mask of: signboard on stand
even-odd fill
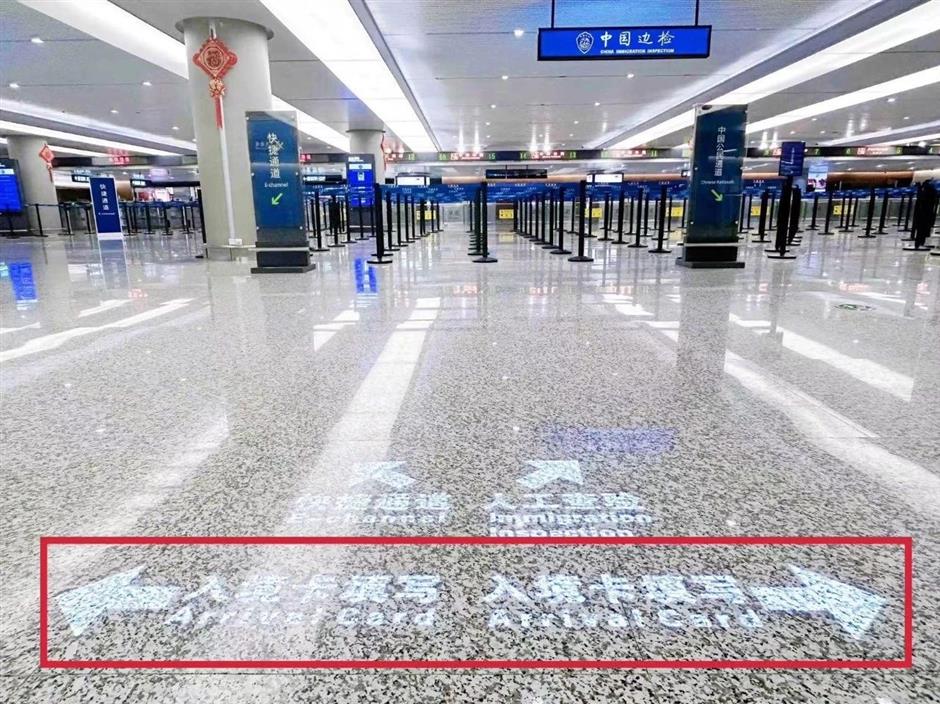
[[[808,166],[807,185],[807,191],[826,191],[828,182],[828,164],[825,162],[813,162]]]
[[[741,268],[745,264],[737,260],[737,221],[742,190],[742,169],[744,157],[747,105],[731,105],[727,106],[701,106],[697,108],[693,147],[692,172],[689,194],[689,220],[683,255],[676,260],[678,264],[693,268]]]
[[[797,177],[801,176],[803,170],[805,151],[805,142],[799,141],[786,141],[781,143],[778,175],[783,176],[790,176]]]
[[[92,201],[92,208],[97,235],[99,240],[123,240],[123,232],[116,186],[114,178],[109,177],[90,177],[90,190]]]
[[[269,250],[257,252],[258,266],[252,269],[252,273],[283,272],[303,272],[311,269],[304,217],[304,198],[296,117],[294,111],[251,111],[246,113],[253,198],[258,248]]]
[[[710,53],[711,26],[704,25],[694,26],[588,27],[540,28],[538,36],[538,61],[579,60],[601,60],[670,59],[707,58]]]

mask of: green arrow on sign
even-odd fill
[[[271,203],[274,207],[275,206],[279,205],[279,203],[283,195],[283,191],[282,193],[279,193],[271,198]]]
[[[722,202],[723,200],[723,194],[719,193],[713,189],[710,189],[717,203],[718,202]]]

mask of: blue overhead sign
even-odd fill
[[[295,111],[248,111],[246,115],[253,198],[258,245],[287,246],[299,243],[306,244],[304,216],[304,197]]]
[[[799,141],[786,141],[781,143],[781,148],[778,175],[783,176],[800,176],[803,170],[805,151],[805,142]]]
[[[538,60],[654,59],[707,58],[710,53],[711,25],[692,26],[540,28],[538,38]]]
[[[110,177],[90,177],[90,187],[95,225],[99,239],[120,239],[123,237],[118,198],[114,179]]]

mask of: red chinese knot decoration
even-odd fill
[[[209,76],[209,87],[210,95],[214,100],[215,104],[216,122],[218,128],[222,129],[222,107],[221,100],[225,93],[225,86],[223,79],[226,74],[237,62],[237,55],[233,52],[217,37],[209,37],[193,57],[193,62]]]
[[[46,164],[50,180],[51,182],[53,179],[52,170],[52,166],[55,156],[48,144],[46,142],[38,153],[38,155]]]

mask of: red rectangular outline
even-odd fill
[[[181,536],[169,537],[147,536],[41,536],[40,541],[40,605],[39,664],[41,669],[907,669],[913,667],[913,537],[839,536],[722,536],[552,537],[434,536]],[[51,545],[386,545],[403,546],[426,545],[476,545],[481,546],[528,545],[653,545],[660,546],[733,545],[792,546],[819,545],[896,545],[904,548],[904,641],[905,657],[899,660],[496,660],[71,660],[51,660],[48,655],[48,550]]]

